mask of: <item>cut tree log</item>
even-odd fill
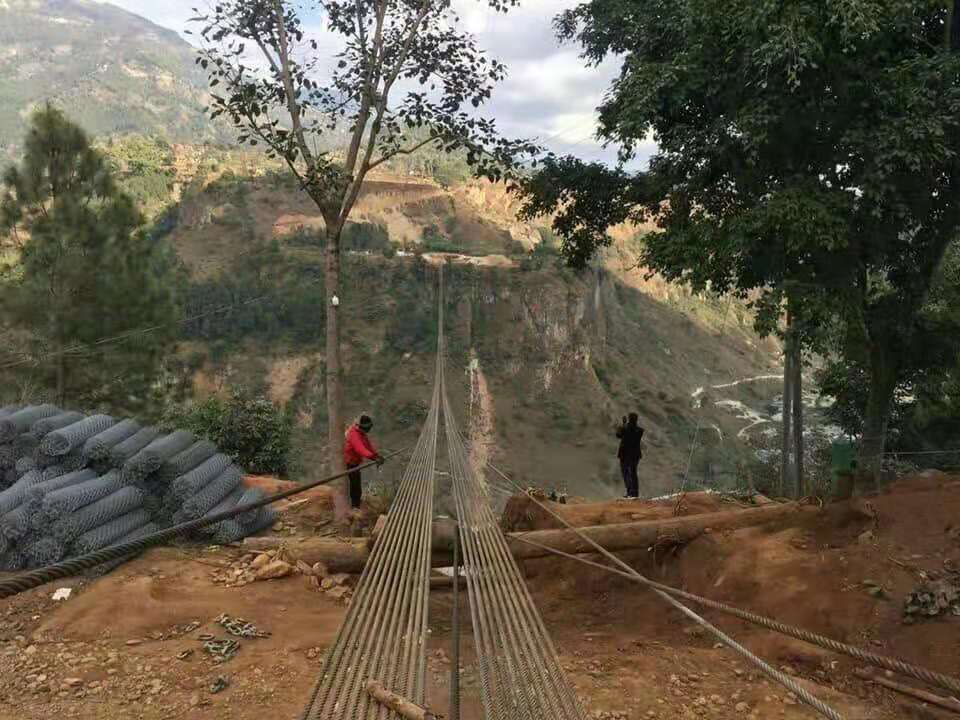
[[[579,528],[587,535],[611,551],[645,548],[666,542],[673,544],[690,542],[709,529],[713,531],[729,530],[800,517],[820,511],[816,508],[792,503],[782,505],[778,504],[749,509],[611,525]],[[276,549],[282,546],[289,550],[293,557],[311,565],[322,563],[333,573],[361,573],[370,553],[368,538],[339,539],[319,537],[297,538],[261,537],[245,539],[242,548],[258,551]],[[569,530],[543,530],[508,534],[508,539],[515,535],[568,553],[591,554],[596,551]],[[443,549],[453,536],[451,528],[445,524],[434,529],[435,544],[431,564],[432,568],[451,567],[453,563],[452,553]],[[510,546],[517,559],[533,559],[551,555],[547,550],[515,542]]]
[[[434,714],[427,710],[386,689],[379,681],[369,680],[366,686],[367,692],[381,704],[409,720],[433,720],[443,717]]]
[[[960,701],[954,698],[941,696],[876,675],[864,670],[855,670],[854,674],[861,679],[873,682],[905,695],[950,711],[960,714]]]
[[[802,514],[820,512],[817,508],[791,503],[786,503],[733,511],[728,511],[629,523],[578,528],[581,532],[609,550],[616,551],[651,547],[667,540],[672,544],[680,544],[692,541],[707,531],[732,530],[796,517]],[[597,552],[573,532],[567,529],[532,531],[516,535],[551,548],[574,554],[588,554]],[[511,549],[516,559],[530,559],[548,556],[549,551],[529,545],[511,542]]]

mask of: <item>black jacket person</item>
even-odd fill
[[[618,457],[620,464],[627,497],[639,497],[638,465],[642,455],[641,443],[644,432],[643,428],[638,425],[638,414],[630,413],[629,418],[624,418],[623,423],[616,429],[616,436],[619,440]]]

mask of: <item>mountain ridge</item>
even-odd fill
[[[222,142],[230,138],[225,124],[211,123],[206,113],[208,95],[206,77],[195,64],[196,50],[174,31],[158,25],[134,13],[112,5],[84,0],[0,0],[0,153],[14,157],[32,109],[47,101],[65,108],[71,117],[94,136],[135,132],[159,135],[172,142]]]

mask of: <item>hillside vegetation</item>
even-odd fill
[[[577,273],[561,268],[549,229],[516,221],[514,200],[502,186],[473,182],[446,189],[431,180],[392,175],[368,182],[347,235],[344,263],[348,416],[371,411],[378,420],[376,435],[390,448],[412,440],[425,413],[436,331],[436,251],[448,251],[447,312],[452,374],[461,393],[457,403],[489,450],[489,458],[526,481],[593,495],[619,492],[611,425],[630,409],[638,409],[649,432],[644,491],[655,492],[676,487],[688,461],[691,438],[700,424],[696,463],[713,462],[730,485],[748,449],[735,435],[745,424],[724,408],[695,409],[691,395],[698,386],[778,372],[775,343],[760,343],[752,332],[752,319],[740,305],[690,294],[631,268],[631,231],[621,228],[622,244],[589,271]],[[189,325],[181,360],[199,396],[241,386],[290,405],[298,425],[299,473],[319,473],[324,422],[322,218],[281,171],[250,156],[214,155],[197,159],[195,149],[177,147],[171,167],[179,199],[158,215],[158,227],[172,242],[191,273],[186,315],[205,317]],[[760,405],[777,391],[769,386],[743,388],[742,400]],[[229,313],[210,313],[219,308],[256,299]]]
[[[60,0],[54,3],[31,0],[3,0],[0,4],[0,156],[13,157],[24,132],[31,108],[48,101],[68,109],[71,117],[94,136],[134,132],[156,133],[175,141],[224,141],[232,137],[221,124],[211,123],[205,113],[208,96],[205,75],[194,65],[195,51],[174,32],[114,6],[85,0]]]

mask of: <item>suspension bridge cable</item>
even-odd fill
[[[171,527],[129,542],[111,546],[97,551],[69,559],[56,564],[22,573],[0,581],[0,598],[11,597],[56,579],[71,576],[113,560],[124,558],[152,547],[164,544],[173,539],[199,529],[298,494],[347,476],[349,472],[342,472],[264,497],[259,500],[239,505],[231,509],[180,524]],[[406,448],[384,455],[385,460],[404,453]],[[370,467],[375,463],[366,463],[358,469]]]
[[[722,643],[736,652],[766,675],[791,691],[801,700],[825,717],[835,720],[843,720],[842,716],[835,710],[817,698],[784,673],[776,669],[684,605],[669,594],[660,589],[651,587],[652,591],[687,617],[708,631]],[[580,529],[575,527],[560,515],[532,496],[528,494],[532,501],[574,533],[582,540],[630,574],[646,579],[643,575],[588,536]],[[516,482],[492,466],[487,464],[506,481],[522,492],[524,491]]]
[[[589,559],[583,556],[565,552],[528,538],[512,535],[510,540],[531,546],[558,556],[585,564],[702,605],[731,615],[740,619],[811,644],[842,654],[878,667],[912,677],[932,685],[938,686],[956,693],[960,693],[960,680],[899,659],[881,655],[793,626],[667,585]]]

